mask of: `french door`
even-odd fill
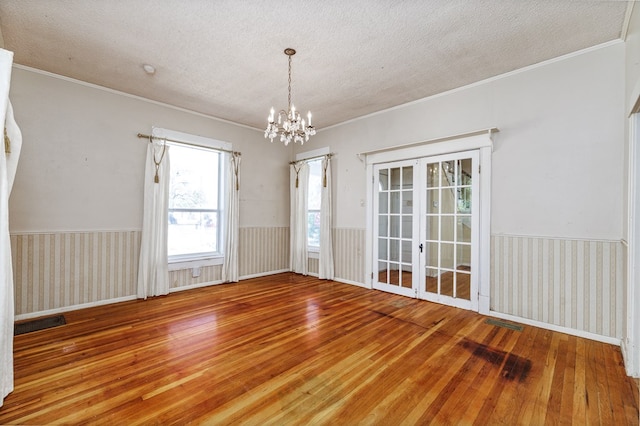
[[[405,161],[381,164],[374,167],[374,191],[378,192],[374,200],[374,209],[377,213],[374,217],[374,229],[377,234],[374,239],[374,272],[377,266],[377,277],[375,271],[373,276],[374,288],[412,297],[416,296],[416,285],[414,281],[414,270],[418,271],[419,254],[415,249],[416,232],[418,228],[419,218],[415,211],[414,200],[418,200],[419,196],[418,188],[415,182],[417,174],[417,160]]]
[[[478,281],[477,277],[479,221],[479,185],[478,150],[379,164],[374,166],[373,228],[374,232],[373,244],[374,288],[407,296],[420,298],[472,310],[478,310]]]

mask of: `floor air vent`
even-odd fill
[[[14,336],[50,328],[55,327],[66,324],[66,321],[63,315],[58,315],[56,316],[46,317],[20,323],[14,325]]]
[[[485,321],[486,325],[487,324],[493,325],[517,331],[521,331],[523,330],[523,326],[516,324],[510,323],[495,319],[490,318]]]

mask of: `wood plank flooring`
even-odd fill
[[[67,325],[15,337],[15,389],[0,409],[0,424],[247,424],[251,425],[328,424],[468,424],[489,425],[595,424],[638,425],[638,398],[636,381],[625,376],[620,350],[614,346],[527,326],[521,332],[484,323],[487,318],[472,312],[334,282],[288,274],[181,292],[144,301],[135,301],[65,313]]]

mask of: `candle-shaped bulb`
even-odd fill
[[[307,115],[308,121],[308,125],[311,126],[311,117],[312,115],[310,111],[309,110]]]

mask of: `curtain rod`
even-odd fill
[[[143,138],[151,140],[152,139],[158,139],[163,140],[167,142],[173,142],[201,148],[209,148],[224,152],[232,153],[232,154],[241,156],[241,152],[223,149],[224,148],[213,148],[202,145],[191,143],[184,141],[177,140],[161,137],[153,136],[141,133],[138,133],[137,136],[139,138]]]
[[[317,155],[319,156],[310,157],[302,159],[295,161],[290,161],[289,164],[295,164],[301,162],[317,159],[321,158],[326,157],[330,158],[336,154],[334,153],[327,153],[329,154]]]

